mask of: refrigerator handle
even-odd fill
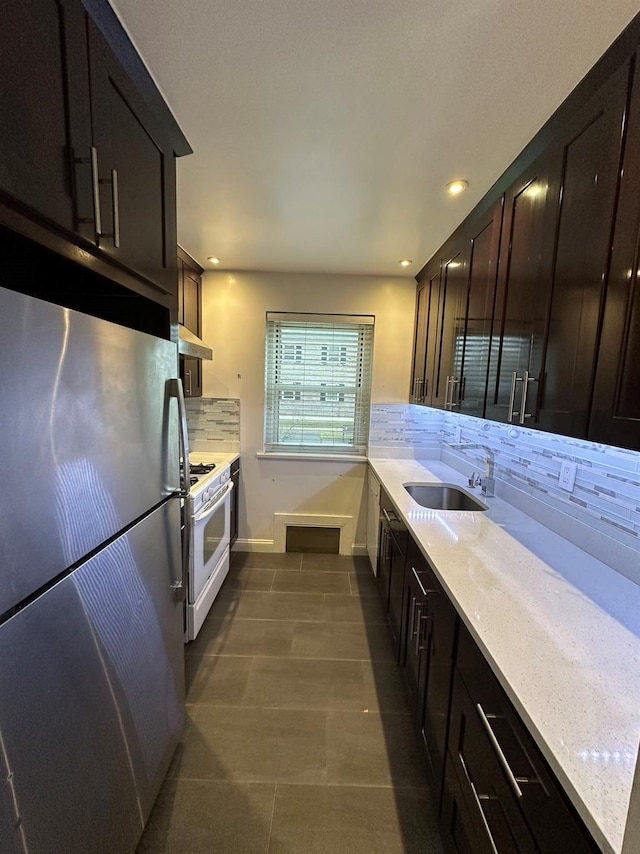
[[[170,395],[176,398],[178,406],[180,434],[179,432],[180,446],[180,454],[182,458],[183,467],[182,472],[182,480],[180,494],[182,498],[188,498],[190,478],[189,451],[189,444],[185,401],[181,379],[176,378],[169,379]]]
[[[179,416],[179,432],[180,454],[183,462],[181,490],[178,494],[184,500],[188,499],[190,479],[189,452],[189,445],[185,402],[181,380],[173,377],[169,382],[170,395],[177,400]],[[172,589],[181,589],[183,601],[186,597],[186,582],[188,570],[190,527],[187,517],[188,513],[188,507],[184,505],[183,510],[182,559],[182,566],[181,579],[172,584]]]

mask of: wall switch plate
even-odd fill
[[[454,441],[458,444],[461,440],[461,427],[462,426],[458,425],[455,427],[454,434]]]
[[[576,463],[572,462],[564,461],[561,464],[559,480],[559,487],[571,493],[574,489],[576,474]]]

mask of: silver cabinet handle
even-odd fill
[[[428,393],[428,385],[429,381],[427,377],[424,381],[424,385],[422,394],[420,402],[424,403]]]
[[[417,388],[418,378],[414,378],[413,387],[412,398],[413,396],[413,403],[418,402],[417,392]]]
[[[112,196],[113,218],[113,241],[116,248],[120,248],[120,229],[119,206],[118,174],[116,169],[112,169],[111,172]]]
[[[185,379],[188,375],[188,386],[185,391],[187,396],[192,396],[192,374],[191,370],[187,370],[186,372],[185,370]]]
[[[520,414],[518,411],[514,411],[515,400],[516,390],[516,386],[518,382],[523,382],[523,378],[517,376],[517,372],[514,371],[512,374],[512,378],[510,394],[508,418],[508,423],[512,423],[513,417]]]
[[[523,380],[523,386],[522,401],[520,415],[520,424],[525,425],[525,419],[532,417],[532,413],[526,413],[526,407],[529,383],[537,382],[537,378],[530,376],[529,372],[525,370]]]
[[[499,854],[485,815],[480,799],[491,800],[498,800],[495,796],[478,795],[476,788],[469,775],[462,753],[458,751],[458,758],[460,762],[466,779],[470,787],[484,827],[489,843],[490,843],[493,854]]]
[[[100,231],[100,236],[106,239],[112,239],[115,248],[119,248],[120,244],[120,230],[119,207],[119,197],[118,174],[116,169],[112,169],[110,179],[98,179],[98,184],[108,184],[111,186],[112,204],[112,213],[113,231],[110,233]]]
[[[454,391],[454,387],[459,384],[459,380],[456,376],[452,375],[446,377],[445,401],[444,408],[451,410],[454,406],[458,406],[459,404],[453,402]]]
[[[89,164],[91,172],[92,198],[93,208],[93,218],[78,218],[77,223],[90,223],[94,224],[94,228],[96,240],[102,235],[102,226],[100,204],[98,157],[97,147],[91,145],[89,158],[75,158],[75,163],[80,164]]]
[[[91,145],[90,152],[91,174],[93,197],[93,202],[95,229],[97,237],[102,236],[102,228],[100,204],[99,181],[98,158],[97,148]]]
[[[517,798],[522,798],[523,794],[517,780],[510,767],[499,743],[494,733],[488,718],[479,702],[476,706],[477,711],[483,726],[494,750],[501,766],[514,793]],[[495,718],[495,714],[488,717]]]

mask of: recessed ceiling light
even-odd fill
[[[219,258],[214,256],[209,256],[208,258],[207,256],[207,261],[213,264],[217,265],[221,263]]]
[[[446,187],[447,192],[451,195],[457,195],[461,193],[468,188],[468,182],[464,180],[458,179],[447,184]]]
[[[412,259],[403,259],[398,262],[401,266],[406,267],[410,266],[413,262],[412,263]]]

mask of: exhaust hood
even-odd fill
[[[213,360],[213,351],[199,338],[191,331],[181,324],[179,324],[179,335],[178,350],[180,355],[205,360]]]

